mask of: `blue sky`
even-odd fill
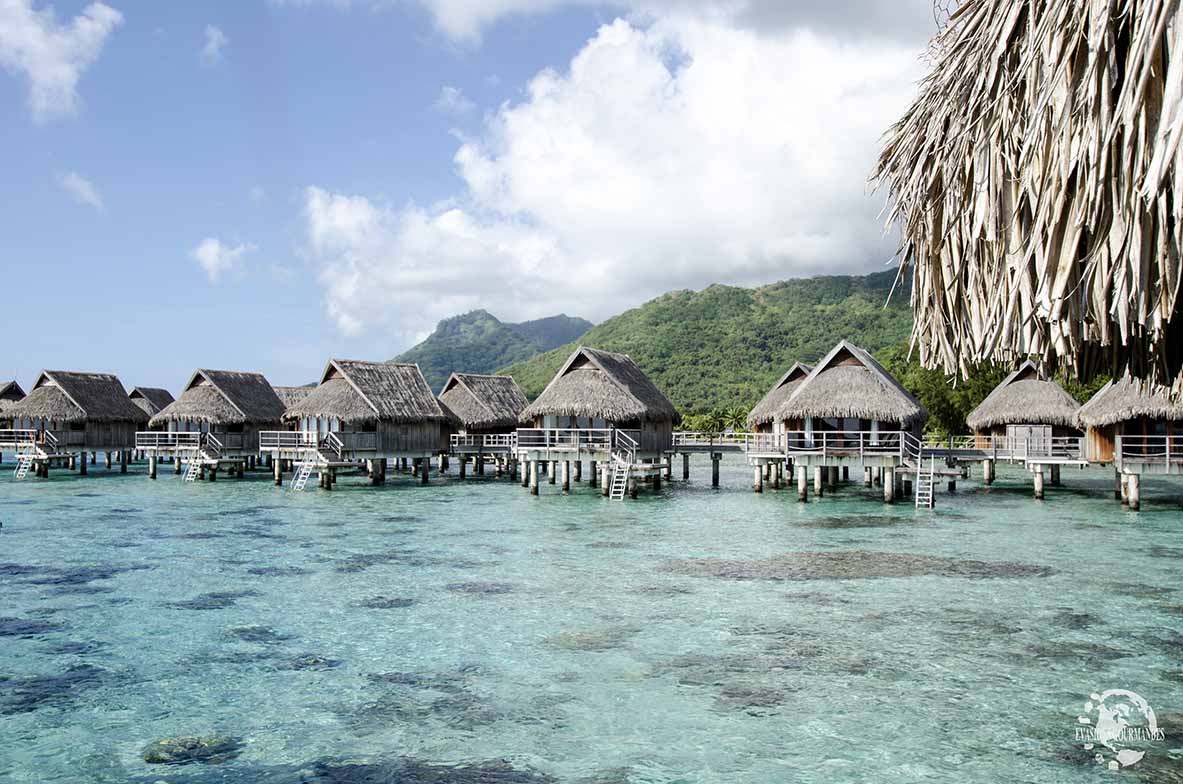
[[[912,96],[927,33],[924,2],[876,23],[882,5],[849,0],[791,8],[762,2],[600,3],[559,0],[402,0],[241,0],[201,3],[110,0],[105,4],[0,0],[1,199],[6,206],[0,253],[12,303],[0,375],[29,382],[40,367],[117,371],[126,385],[179,386],[195,366],[261,370],[276,384],[312,382],[328,356],[387,359],[431,330],[438,318],[480,306],[510,320],[563,311],[600,320],[667,290],[722,282],[750,285],[803,274],[881,269],[893,250],[865,184],[878,135]]]

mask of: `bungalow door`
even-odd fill
[[[1048,425],[1007,425],[1007,432],[1008,448],[1029,456],[1050,456],[1052,451],[1052,444],[1053,428]]]

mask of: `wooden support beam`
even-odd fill
[[[799,502],[803,502],[807,501],[808,495],[808,483],[807,468],[804,464],[796,466],[797,493]]]

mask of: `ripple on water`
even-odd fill
[[[834,552],[794,552],[768,558],[748,560],[709,558],[696,558],[675,560],[663,566],[661,570],[675,573],[740,580],[802,581],[823,580],[894,578],[924,576],[942,576],[975,579],[1000,578],[1046,577],[1056,573],[1050,567],[1006,562],[991,562],[942,556],[863,551],[838,551]]]
[[[452,583],[445,586],[448,592],[491,596],[507,594],[515,592],[515,586],[508,583],[472,581],[474,582],[467,582]]]
[[[258,596],[258,591],[251,590],[221,591],[211,592],[199,595],[191,599],[169,602],[165,606],[179,609],[200,611],[219,610],[235,606],[239,599]]]

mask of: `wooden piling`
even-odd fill
[[[808,484],[807,467],[802,464],[796,466],[797,493],[799,502],[803,502],[807,501],[808,495]]]
[[[819,498],[823,497],[824,493],[824,488],[823,475],[826,470],[824,466],[819,465],[814,467],[814,492],[816,497]]]
[[[539,479],[540,461],[532,459],[529,463],[529,481],[530,493],[535,496],[539,495]]]
[[[282,460],[273,460],[272,464],[274,484],[277,486],[283,486],[282,467]]]
[[[712,487],[719,488],[720,472],[721,453],[712,453],[711,457],[712,467]]]
[[[574,472],[573,481],[577,483],[582,482],[582,470],[583,460],[576,460],[573,464],[573,470]]]
[[[1127,490],[1128,506],[1131,511],[1140,511],[1140,475],[1131,473],[1127,478]]]
[[[754,468],[754,478],[753,489],[755,493],[763,493],[764,473],[764,466],[756,465]]]
[[[882,467],[882,482],[884,502],[888,504],[894,503],[895,497],[895,471],[894,467]]]
[[[1059,465],[1050,465],[1050,484],[1054,487],[1059,487],[1061,484],[1061,473]]]
[[[872,468],[869,466],[864,466],[864,474],[863,483],[865,487],[871,487],[873,483],[872,474]]]
[[[682,454],[682,476],[683,480],[689,480],[690,476],[690,455],[688,452]]]
[[[557,480],[557,461],[552,460],[548,462],[547,468],[548,484],[556,484]]]
[[[429,481],[430,465],[430,457],[426,458],[421,458],[420,463],[419,479],[421,485],[427,485]]]
[[[562,477],[561,488],[564,495],[569,494],[570,490],[570,482],[571,464],[569,460],[561,461],[561,471]]]
[[[982,465],[983,479],[983,483],[988,486],[993,483],[995,476],[995,465],[993,460],[985,460]]]
[[[149,472],[149,478],[153,480],[157,479],[157,457],[154,451],[149,457],[149,464],[148,468]]]
[[[1037,465],[1033,471],[1034,495],[1035,499],[1044,499],[1044,475],[1042,466]]]
[[[610,495],[611,477],[611,463],[607,461],[600,462],[600,487],[602,496],[606,497]]]
[[[80,454],[80,457],[78,471],[80,476],[84,476],[88,474],[87,465],[87,455],[85,451]]]
[[[120,450],[119,454],[120,470],[121,475],[127,473],[130,451],[128,450]]]

